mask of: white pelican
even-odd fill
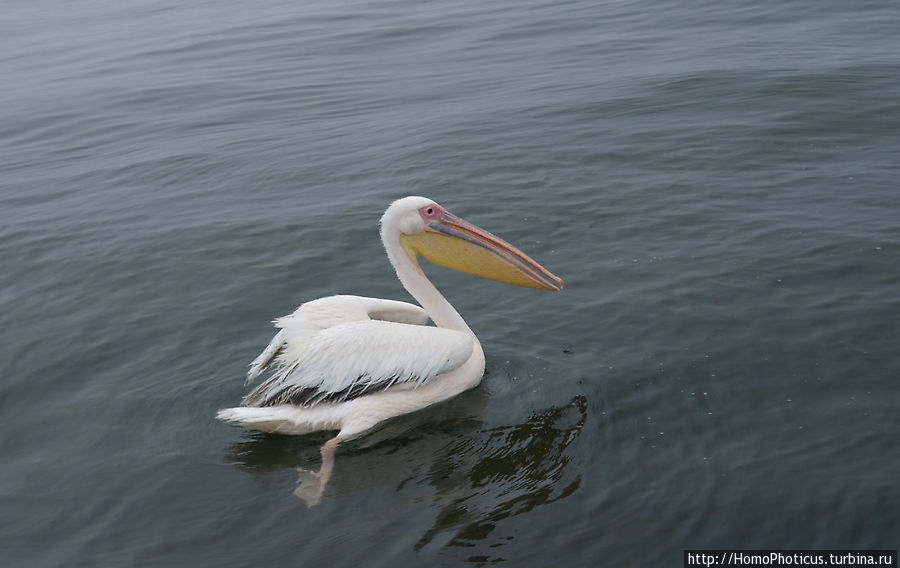
[[[306,477],[315,487],[304,497],[309,505],[317,503],[330,476],[336,447],[343,441],[360,436],[387,419],[421,409],[454,396],[477,385],[483,376],[485,361],[481,344],[460,315],[427,278],[418,264],[419,255],[436,264],[514,285],[559,291],[565,283],[522,252],[497,237],[453,215],[429,198],[410,196],[393,202],[381,217],[381,237],[386,253],[401,283],[419,304],[347,295],[326,297],[302,304],[294,313],[274,321],[280,330],[248,369],[247,384],[271,366],[273,373],[244,398],[240,407],[219,410],[218,418],[262,431],[296,435],[325,430],[337,430],[338,434],[323,445],[321,470]],[[436,327],[425,325],[430,317]]]

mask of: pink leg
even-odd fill
[[[322,494],[326,485],[330,478],[333,470],[335,453],[337,448],[343,440],[338,436],[327,441],[320,450],[322,458],[321,466],[319,472],[312,472],[301,468],[297,468],[299,473],[299,484],[293,493],[299,498],[305,501],[308,507],[314,506],[320,503]]]

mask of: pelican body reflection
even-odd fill
[[[584,396],[577,396],[567,403],[533,412],[524,422],[514,425],[485,427],[481,417],[489,396],[481,389],[476,389],[427,411],[400,417],[348,448],[347,457],[348,465],[339,469],[332,481],[335,498],[350,499],[352,494],[379,486],[395,486],[391,509],[398,516],[429,501],[437,511],[432,525],[423,531],[416,544],[416,549],[450,546],[474,547],[484,543],[491,550],[504,542],[504,537],[493,534],[503,519],[530,512],[537,507],[565,499],[577,492],[582,480],[582,469],[572,446],[578,439],[587,418],[588,404]],[[318,440],[254,433],[252,437],[231,447],[227,460],[241,467],[257,471],[275,471],[308,463],[317,453]],[[294,495],[303,499],[303,473]],[[371,522],[385,522],[383,510]],[[379,460],[377,467],[369,464],[374,460]]]

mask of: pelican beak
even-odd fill
[[[428,223],[425,230],[417,235],[401,234],[401,243],[412,259],[422,256],[432,263],[485,278],[525,287],[557,291],[563,288],[565,282],[519,250],[496,236],[449,213],[445,213],[438,218]]]

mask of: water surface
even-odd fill
[[[0,451],[1,547],[10,565],[35,566],[557,565],[678,565],[683,548],[896,548],[900,525],[898,502],[900,209],[895,195],[900,153],[900,25],[893,2],[654,3],[650,2],[320,2],[292,3],[42,2],[9,5],[0,32],[0,362]],[[560,295],[519,289],[428,266],[428,272],[480,337],[488,360],[482,386],[343,447],[322,505],[309,510],[294,495],[298,466],[316,467],[323,436],[281,437],[250,432],[214,421],[215,410],[241,400],[245,367],[271,337],[270,321],[309,299],[340,292],[408,300],[377,243],[377,219],[391,199],[419,193],[517,245],[568,282]]]

